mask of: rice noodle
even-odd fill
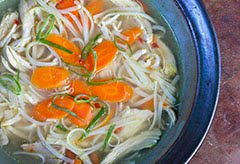
[[[74,163],[74,160],[67,157],[66,157],[55,150],[52,146],[48,144],[44,138],[42,133],[40,127],[37,128],[37,133],[39,138],[44,146],[55,156],[64,161],[72,164]]]

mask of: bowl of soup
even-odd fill
[[[214,29],[202,4],[198,1],[164,0],[140,1],[134,0],[9,0],[0,2],[0,12],[1,16],[0,33],[1,60],[0,65],[0,159],[6,163],[23,163],[27,161],[31,163],[100,163],[104,164],[113,163],[184,163],[189,161],[201,144],[208,130],[214,115],[219,92],[220,66],[220,60],[217,40]]]

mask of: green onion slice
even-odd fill
[[[39,41],[42,43],[47,45],[58,49],[70,54],[72,54],[74,53],[70,50],[58,44],[52,42],[45,39],[40,39]]]
[[[77,116],[75,113],[68,109],[57,105],[54,101],[55,101],[57,97],[67,96],[69,95],[63,95],[65,94],[61,95],[55,95],[52,100],[52,104],[51,105],[55,108],[59,110],[65,111],[67,113],[74,117],[83,121],[85,121],[85,120]]]
[[[114,43],[117,49],[121,51],[126,52],[126,50],[118,45],[119,44],[118,41],[119,41],[127,45],[128,49],[129,49],[131,54],[133,54],[133,51],[129,43],[120,37],[119,36],[115,36],[114,39]]]
[[[107,109],[106,106],[103,106],[96,116],[95,116],[89,124],[87,128],[85,129],[86,133],[82,134],[82,137],[81,135],[80,140],[84,139],[88,133],[94,129],[101,118],[102,117],[106,114]]]
[[[17,95],[20,95],[21,93],[21,86],[19,82],[19,76],[18,74],[16,78],[15,75],[7,73],[0,75],[0,85],[1,85],[8,90]]]
[[[87,79],[87,85],[95,86],[98,85],[102,85],[111,83],[119,81],[123,81],[125,79],[123,78],[118,78],[110,80],[101,82],[94,81],[96,82],[89,80],[91,79]]]
[[[109,143],[110,140],[113,132],[116,126],[116,124],[113,124],[113,126],[112,124],[108,130],[106,137],[104,141],[103,147],[103,151],[105,151],[106,148],[108,143]]]
[[[66,63],[69,68],[69,71],[79,76],[84,77],[90,77],[91,75],[91,74],[85,67],[81,66],[77,66],[67,63]],[[85,73],[82,73],[83,71]],[[81,73],[79,73],[80,71]]]
[[[51,14],[44,20],[43,24],[40,28],[37,34],[36,39],[37,40],[44,39],[49,35],[52,30],[54,26],[55,20],[55,16],[52,14]]]
[[[96,45],[96,43],[101,36],[101,34],[97,34],[99,35],[95,35],[97,36],[84,47],[82,52],[81,57],[82,60],[86,60],[88,57],[91,50],[92,52],[92,50]]]
[[[76,96],[75,96],[74,100],[77,104],[84,103],[90,103],[97,100],[99,98],[95,96],[93,97],[89,97],[89,96],[85,94],[81,94]],[[82,99],[78,99],[81,98],[82,97]],[[84,98],[87,97],[87,99]]]
[[[61,124],[59,124],[55,127],[57,128],[64,132],[68,132],[68,130]]]

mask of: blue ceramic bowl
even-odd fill
[[[151,149],[145,150],[141,152],[141,156],[137,159],[136,163],[145,164],[158,163],[165,164],[176,163],[176,164],[188,162],[198,149],[203,141],[210,126],[215,112],[219,92],[220,70],[220,55],[216,35],[208,16],[201,2],[197,0],[142,0],[149,8],[151,13],[167,30],[167,34],[164,39],[164,40],[174,53],[177,59],[179,71],[181,76],[179,97],[178,118],[176,126],[166,131],[161,138],[160,142],[156,146]],[[11,141],[10,145],[0,150],[0,155],[1,163],[16,163],[11,155],[14,148],[15,143]],[[4,0],[0,2],[0,16],[9,8],[15,9],[18,4],[18,0]],[[32,159],[27,159],[29,163],[33,163]]]

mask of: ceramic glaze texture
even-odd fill
[[[222,63],[222,77],[220,97],[219,104],[217,108],[217,112],[214,119],[212,126],[202,146],[199,151],[189,164],[239,164],[240,162],[240,63],[240,45],[240,0],[204,0],[204,3],[213,22],[218,36],[221,51]]]

